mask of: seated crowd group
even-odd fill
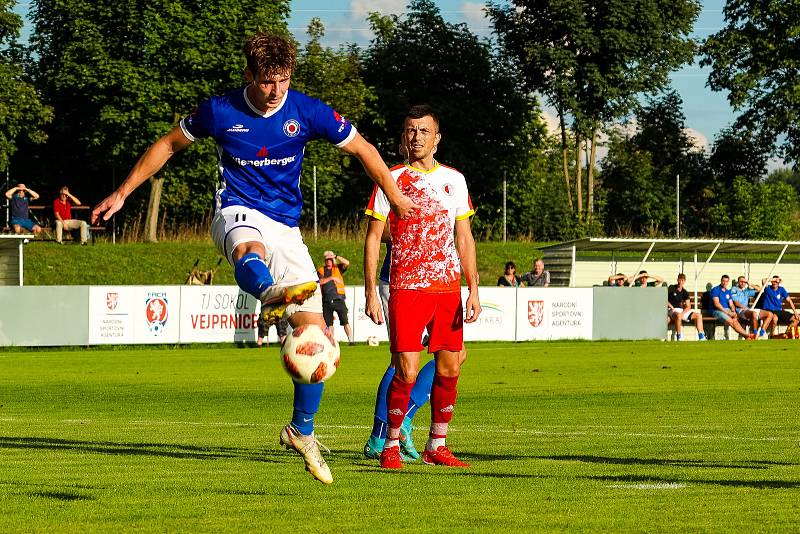
[[[496,285],[499,287],[521,287],[523,283],[529,287],[549,287],[550,283],[550,273],[544,269],[544,263],[542,259],[536,259],[533,263],[532,270],[519,277],[516,273],[516,264],[512,261],[508,261],[505,265],[504,274],[499,277]]]
[[[686,275],[682,273],[677,276],[676,284],[668,286],[667,309],[667,322],[675,328],[676,340],[683,340],[683,324],[694,324],[698,333],[697,339],[701,341],[706,339],[703,324],[704,320],[714,320],[734,329],[742,339],[765,339],[775,336],[775,327],[779,324],[787,325],[787,331],[792,337],[796,336],[800,317],[788,292],[781,284],[782,280],[778,274],[762,281],[763,289],[760,285],[750,283],[745,276],[739,276],[735,287],[730,287],[731,279],[727,274],[721,277],[720,284],[705,292],[700,307],[692,306],[690,294],[685,287]],[[609,277],[608,284],[614,287],[627,287],[660,286],[663,282],[662,277],[650,275],[645,271],[641,271],[636,275],[628,277],[621,273]],[[784,309],[784,302],[789,306],[790,310]]]
[[[19,183],[4,193],[9,202],[9,210],[10,214],[9,225],[15,234],[20,234],[24,232],[31,232],[35,235],[39,235],[44,228],[35,220],[31,213],[30,200],[37,200],[41,196],[23,183]],[[72,207],[81,206],[81,202],[64,186],[59,191],[59,196],[53,201],[53,213],[55,224],[56,243],[63,244],[63,231],[79,230],[81,244],[86,246],[89,236],[89,227],[86,221],[73,218],[72,213]]]

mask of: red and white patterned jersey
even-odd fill
[[[454,235],[455,222],[472,216],[474,211],[464,176],[456,170],[437,163],[429,172],[407,165],[392,167],[391,172],[403,194],[420,207],[408,219],[400,219],[391,211],[389,202],[382,190],[375,188],[366,210],[366,214],[380,220],[389,222],[392,246],[390,278],[390,289],[411,289],[429,292],[452,292],[460,290],[460,260],[455,246]]]

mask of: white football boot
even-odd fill
[[[316,479],[325,484],[331,484],[333,480],[332,474],[319,449],[320,444],[316,439],[314,434],[308,435],[300,434],[290,423],[282,429],[280,436],[280,444],[285,446],[288,449],[293,449],[303,457],[305,464],[305,469],[311,473]],[[331,451],[322,445],[329,452]]]

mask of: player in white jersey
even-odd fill
[[[125,200],[136,188],[157,172],[175,153],[188,147],[198,137],[212,137],[218,145],[220,155],[221,185],[216,197],[216,212],[212,225],[212,236],[218,249],[234,267],[235,280],[242,289],[260,299],[263,316],[271,323],[286,315],[293,327],[313,323],[325,329],[315,267],[299,232],[298,223],[302,202],[299,186],[301,166],[306,142],[315,139],[326,139],[360,160],[370,178],[385,192],[398,216],[403,218],[415,209],[413,203],[401,194],[388,169],[375,148],[361,137],[349,122],[321,101],[288,89],[296,58],[296,48],[289,39],[259,32],[244,45],[246,85],[200,103],[196,111],[149,147],[117,190],[96,206],[92,213],[92,221],[107,220],[122,208]],[[298,451],[313,476],[324,483],[332,482],[331,472],[321,454],[313,432],[314,416],[320,405],[324,384],[295,384],[292,422],[283,428],[280,438],[281,444]]]
[[[376,324],[384,321],[376,293],[374,277],[380,241],[384,226],[388,220],[392,242],[389,314],[390,346],[395,373],[388,388],[387,396],[389,427],[380,460],[382,468],[402,469],[400,446],[401,429],[418,372],[422,333],[426,328],[429,334],[428,351],[434,354],[436,366],[430,398],[432,415],[429,438],[422,456],[422,462],[457,467],[469,467],[454,456],[445,443],[449,423],[453,415],[463,346],[463,322],[474,322],[480,313],[475,245],[470,226],[470,217],[474,214],[464,176],[454,169],[439,164],[433,157],[440,138],[438,118],[429,106],[413,106],[405,119],[402,144],[408,155],[407,163],[393,168],[392,173],[401,189],[419,207],[412,218],[399,219],[390,212],[386,197],[376,188],[365,212],[370,216],[365,247],[365,279],[366,313]],[[462,269],[469,289],[465,310],[461,304],[460,281]]]

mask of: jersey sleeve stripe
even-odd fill
[[[348,144],[356,135],[358,133],[355,127],[351,125],[351,128],[349,133],[345,139],[336,145],[337,147],[341,148]]]
[[[187,137],[187,139],[193,142],[195,141],[195,137],[189,132],[184,123],[184,119],[182,119],[179,123],[181,129],[183,134]]]
[[[469,211],[461,215],[456,216],[456,220],[462,220],[467,219],[475,214],[474,210],[469,210]]]
[[[386,222],[387,218],[381,214],[374,211],[370,209],[365,209],[365,214],[374,218]]]

